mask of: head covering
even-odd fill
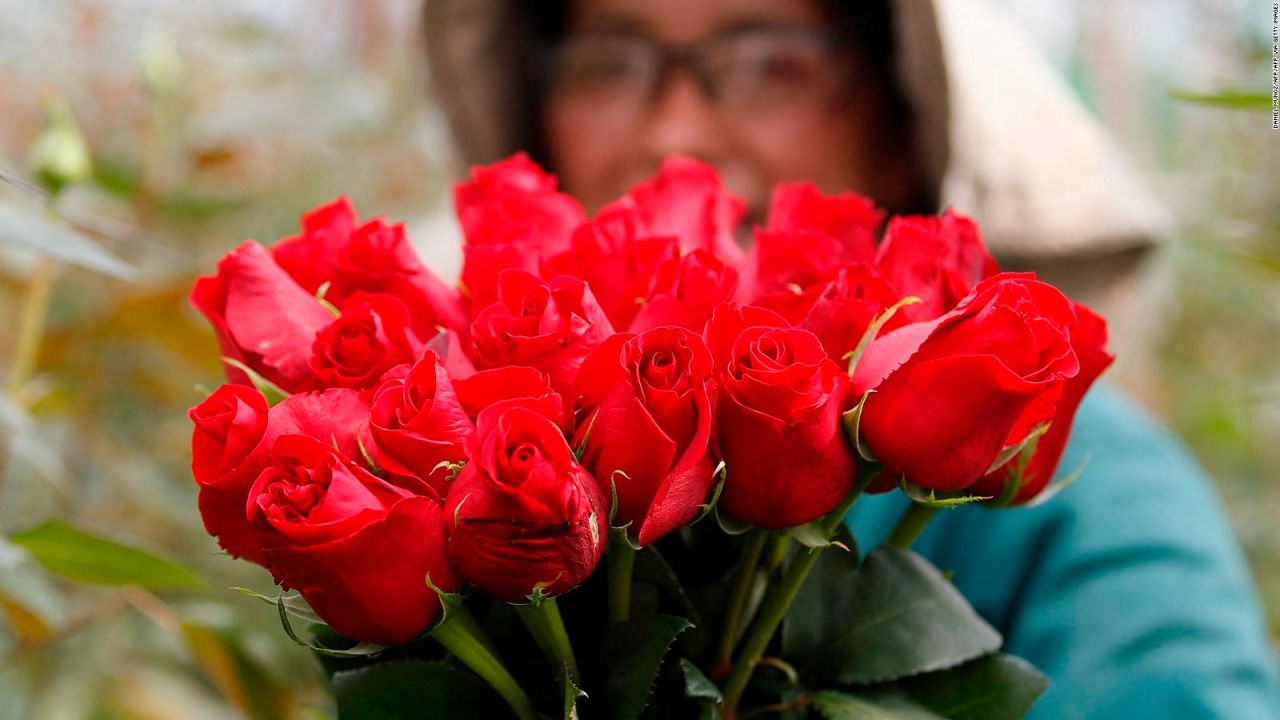
[[[979,221],[988,244],[1006,268],[1036,270],[1074,296],[1108,311],[1146,250],[1169,231],[1172,222],[1107,135],[1006,13],[986,0],[891,0],[899,86],[914,114],[919,168],[932,196]],[[519,65],[523,43],[530,42],[505,0],[426,0],[424,20],[434,98],[447,117],[461,160],[467,163],[490,162],[533,142],[525,74]]]

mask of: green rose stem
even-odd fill
[[[774,576],[783,567],[790,545],[791,540],[790,536],[784,533],[780,533],[774,539],[769,548],[769,554],[766,566],[770,577]]]
[[[917,503],[913,503],[903,514],[886,542],[887,545],[905,549],[910,548],[939,510],[938,506],[933,506]]]
[[[461,604],[450,608],[445,618],[431,630],[431,635],[456,658],[476,673],[498,692],[521,720],[534,720],[535,716],[529,699],[493,652],[490,644],[472,615]]]
[[[724,720],[736,720],[738,705],[756,666],[785,616],[805,580],[825,548],[803,548],[797,555],[778,583],[769,590],[761,606],[757,619],[743,645],[742,650],[724,687],[724,699],[721,711]],[[833,536],[856,500],[879,473],[879,466],[863,467],[852,490],[839,506],[822,520],[821,529],[824,537],[829,539]]]
[[[759,562],[769,535],[767,531],[755,527],[749,533],[743,548],[742,557],[730,594],[730,603],[727,609],[719,647],[712,676],[718,679],[728,675],[732,667],[732,653],[740,634],[744,614]]]
[[[580,680],[576,659],[565,627],[555,599],[551,597],[533,599],[530,603],[514,606],[519,616],[529,630],[535,641],[543,652],[554,664],[567,670],[569,679],[576,685]]]
[[[609,621],[611,625],[616,625],[630,620],[630,607],[632,583],[636,551],[625,535],[625,528],[610,528],[607,553],[607,573],[609,600]]]

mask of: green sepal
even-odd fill
[[[790,528],[786,531],[787,535],[805,547],[816,549],[832,546],[837,547],[847,552],[850,548],[842,542],[827,538],[821,526],[823,521],[819,520]]]
[[[448,470],[449,473],[446,482],[453,482],[457,478],[461,471],[465,466],[466,462],[457,462],[445,460],[438,463],[433,467],[429,474],[433,474],[438,470],[443,468]]]
[[[332,657],[347,658],[372,658],[386,650],[387,646],[361,641],[349,648],[341,649],[327,647],[313,642],[304,641],[293,628],[289,618],[290,612],[284,602],[284,596],[282,592],[277,599],[276,603],[281,624],[287,636],[297,644],[307,648],[318,654]]]
[[[880,330],[902,307],[920,302],[920,298],[909,296],[904,298],[885,310],[870,323],[853,350],[845,356],[849,360],[847,372],[851,378],[856,368],[857,363]]]
[[[741,535],[751,530],[754,526],[735,519],[725,513],[717,506],[714,512],[717,522],[722,531],[731,536]]]
[[[932,489],[926,489],[911,483],[903,477],[899,479],[899,486],[904,493],[914,503],[934,508],[951,508],[963,505],[988,501],[993,498],[989,496],[970,495],[959,493],[939,493]]]
[[[720,460],[713,471],[713,487],[710,499],[705,503],[701,505],[702,511],[690,524],[695,524],[711,514],[716,507],[723,490],[727,474],[725,460]]]
[[[238,359],[222,356],[221,359],[225,364],[235,368],[246,374],[255,388],[266,398],[269,406],[275,406],[291,395]]]
[[[304,622],[321,625],[327,624],[310,607],[300,595],[286,595],[282,594],[275,598],[270,597],[248,588],[234,586],[228,589],[259,600],[270,605],[275,606],[283,601],[287,612],[295,618]]]
[[[1040,493],[1029,502],[1020,507],[1026,508],[1038,507],[1049,501],[1059,493],[1073,485],[1082,475],[1091,458],[1091,453],[1071,472],[1054,480]]]
[[[873,463],[878,461],[863,441],[860,434],[860,421],[863,410],[869,396],[876,391],[870,388],[861,396],[857,405],[842,414],[842,421],[846,435],[851,445],[862,460]]]
[[[1003,449],[984,474],[989,475],[1001,468],[1016,456],[1022,455],[1024,450],[1029,449],[1033,454],[1035,445],[1039,438],[1045,434],[1049,428],[1050,423],[1046,421],[1037,425],[1020,441]]]
[[[341,311],[332,303],[325,298],[331,287],[331,281],[326,281],[317,288],[314,298],[335,318],[341,317]]]

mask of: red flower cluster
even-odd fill
[[[399,644],[423,632],[441,612],[436,592],[472,585],[510,602],[566,592],[590,577],[602,555],[610,522],[646,545],[696,519],[714,492],[717,465],[725,468],[719,511],[760,528],[782,529],[810,522],[832,511],[853,488],[862,444],[883,468],[880,490],[904,480],[919,487],[1027,502],[1041,491],[1055,471],[1078,403],[1108,362],[1104,321],[1031,275],[999,273],[971,220],[949,211],[940,217],[895,217],[881,234],[884,214],[859,195],[825,196],[809,183],[780,184],[750,252],[734,242],[743,207],[707,165],[678,158],[590,220],[539,166],[521,154],[473,172],[454,192],[465,239],[461,289],[452,288],[419,263],[400,225],[358,221],[342,199],[305,215],[301,233],[268,249],[249,241],[222,258],[216,275],[197,280],[191,300],[217,330],[230,381],[193,409],[193,466],[205,525],[229,553],[267,566],[281,585],[297,589],[336,630],[361,640]],[[841,418],[863,399],[856,445]],[[849,357],[869,332],[870,338],[851,375]],[[1020,447],[1019,462],[994,465]],[[260,389],[285,398],[272,407]]]

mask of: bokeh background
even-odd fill
[[[245,237],[269,242],[294,231],[300,212],[344,192],[364,214],[408,221],[428,256],[454,171],[442,119],[432,106],[420,44],[419,0],[227,0],[217,3],[140,0],[0,0],[0,170],[39,183],[36,160],[75,170],[81,136],[92,166],[57,195],[57,211],[12,182],[0,183],[0,550],[0,718],[322,717],[328,713],[312,659],[282,635],[274,609],[229,587],[241,586],[272,594],[267,573],[221,555],[200,526],[189,472],[187,409],[220,380],[214,336],[185,302],[192,278]],[[1012,12],[1090,109],[1107,125],[1179,222],[1150,275],[1152,351],[1116,378],[1188,441],[1216,479],[1264,597],[1274,638],[1280,635],[1280,131],[1270,129],[1271,6],[1264,0],[998,0]],[[174,560],[195,571],[200,583],[146,557],[119,572],[159,572],[141,586],[75,582],[34,562],[18,538],[52,519]],[[25,345],[19,333],[25,309],[40,310],[42,289],[50,292],[37,346]]]

